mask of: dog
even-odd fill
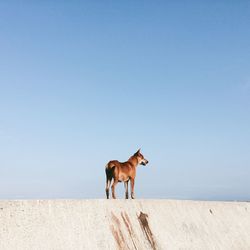
[[[106,196],[108,200],[109,198],[109,191],[112,180],[113,180],[112,187],[111,185],[112,193],[112,198],[116,200],[115,190],[115,186],[116,186],[118,182],[124,182],[125,190],[125,198],[127,199],[129,198],[128,189],[128,183],[130,180],[131,190],[131,198],[135,200],[134,187],[135,180],[136,174],[136,168],[138,165],[142,165],[146,166],[147,165],[149,161],[144,158],[139,149],[138,151],[125,162],[120,162],[116,160],[109,161],[105,168],[106,176]]]

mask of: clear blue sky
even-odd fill
[[[250,1],[64,1],[47,1],[1,1],[0,6],[0,198],[104,198],[105,178],[104,167],[108,160],[115,159],[124,161],[140,147],[150,162],[148,166],[138,168],[135,191],[138,198],[220,199],[227,200],[250,200],[250,8]],[[119,184],[118,197],[123,198],[123,185]]]

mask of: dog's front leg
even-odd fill
[[[130,179],[131,191],[131,198],[134,199],[135,199],[134,190],[134,182],[135,182],[134,178],[132,178]]]
[[[125,199],[128,199],[129,194],[128,193],[128,181],[126,181],[124,182],[125,190]]]

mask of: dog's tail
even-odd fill
[[[108,162],[105,168],[105,170],[107,178],[111,178],[115,165],[114,162],[110,161],[111,162]]]
[[[114,161],[111,161],[107,163],[105,169],[108,170],[112,170],[115,166],[115,165]]]

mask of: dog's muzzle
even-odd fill
[[[148,160],[144,161],[143,162],[142,160],[141,165],[146,166],[148,164]]]

